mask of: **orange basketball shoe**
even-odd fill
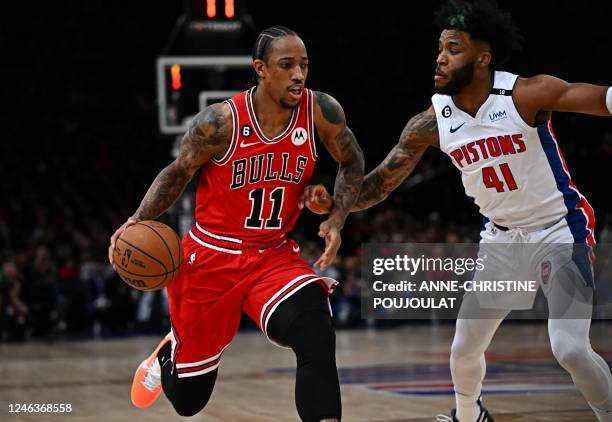
[[[131,400],[134,406],[141,408],[149,407],[158,397],[162,393],[161,378],[161,369],[157,357],[159,350],[173,337],[170,332],[166,337],[165,336],[150,356],[141,363],[135,372],[131,389]]]

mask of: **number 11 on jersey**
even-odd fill
[[[250,215],[245,220],[245,228],[260,229],[264,228],[264,221],[262,218],[262,213],[266,191],[263,187],[249,191],[249,197],[251,201],[251,208]],[[265,221],[265,229],[281,229],[282,218],[280,218],[280,214],[284,197],[284,187],[278,187],[269,192],[269,199],[272,203],[272,208],[271,215]]]

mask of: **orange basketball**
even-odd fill
[[[163,288],[177,276],[183,260],[183,254],[181,240],[174,230],[161,222],[150,220],[145,220],[128,227],[117,239],[113,253],[115,268],[120,277],[129,285],[141,291],[155,291]]]

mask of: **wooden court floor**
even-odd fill
[[[136,409],[130,404],[129,393],[133,370],[158,342],[159,338],[142,337],[125,340],[117,340],[0,345],[0,421],[167,421],[180,420],[163,394],[153,406],[145,410]],[[337,357],[342,383],[344,421],[399,422],[434,421],[436,413],[449,412],[453,399],[447,360],[454,327],[445,325],[405,327],[389,330],[340,331],[337,335]],[[570,422],[595,421],[584,399],[574,388],[569,377],[555,362],[548,346],[546,324],[515,325],[505,323],[499,330],[488,353],[488,375],[484,385],[485,402],[498,421]],[[270,344],[260,333],[239,333],[225,353],[215,391],[206,409],[189,421],[298,421],[293,402],[293,353]],[[70,403],[74,411],[70,414],[9,414],[9,403]],[[599,323],[591,327],[592,346],[608,360],[612,360],[611,325]]]

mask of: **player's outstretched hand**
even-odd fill
[[[329,219],[321,223],[318,235],[321,237],[325,238],[325,250],[321,257],[314,263],[314,266],[318,266],[324,272],[334,261],[341,244],[341,236],[340,234],[341,226]]]
[[[322,184],[315,185],[310,185],[306,187],[299,200],[298,205],[301,210],[306,206],[310,211],[316,214],[322,215],[330,213],[333,205],[333,199]]]
[[[124,224],[117,229],[110,239],[110,245],[108,251],[108,255],[110,264],[114,266],[113,257],[113,253],[115,246],[117,240],[126,228],[137,223],[139,220],[131,216]]]

